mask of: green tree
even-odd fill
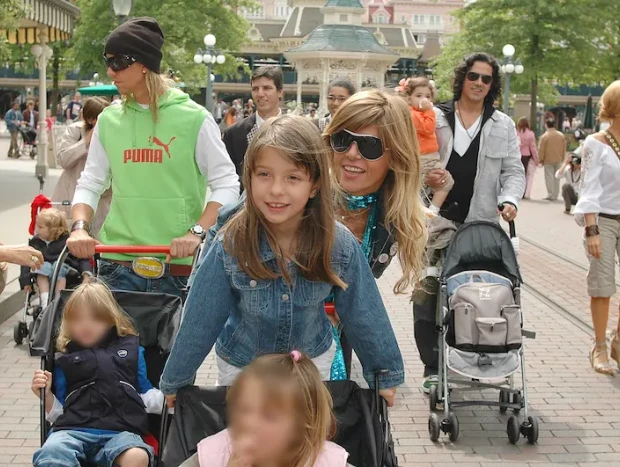
[[[162,70],[173,69],[189,87],[198,87],[206,79],[206,66],[193,63],[193,57],[198,47],[204,47],[203,38],[206,33],[213,33],[217,38],[217,48],[227,52],[237,52],[245,40],[248,24],[235,12],[241,7],[254,5],[252,0],[134,0],[131,16],[149,16],[157,19],[165,33],[164,59]],[[72,55],[83,72],[92,73],[97,72],[104,77],[106,71],[101,58],[106,37],[119,23],[113,12],[110,0],[77,0],[82,12],[73,35]],[[228,55],[225,65],[215,65],[215,69],[218,73],[233,74],[237,71],[237,64],[232,55]]]
[[[438,59],[438,74],[443,77],[451,60],[459,56],[462,51],[485,51],[501,59],[503,46],[508,43],[516,47],[516,57],[524,64],[525,72],[521,75],[515,75],[511,85],[514,92],[529,90],[531,106],[531,121],[535,121],[538,98],[541,94],[553,99],[554,91],[549,83],[553,80],[581,83],[591,82],[591,58],[600,57],[603,52],[601,45],[601,15],[592,13],[604,4],[604,0],[477,0],[456,13],[460,26],[460,32],[453,37],[442,53],[448,55]]]
[[[0,30],[9,30],[14,29],[19,20],[24,16],[24,4],[23,0],[2,0],[2,5],[0,8]],[[12,52],[7,40],[2,33],[0,36],[0,59],[6,59],[10,57]]]

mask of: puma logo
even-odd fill
[[[173,136],[169,141],[168,144],[164,144],[160,139],[155,136],[152,136],[152,143],[153,143],[158,146],[163,148],[163,149],[169,158],[171,158],[171,156],[169,148],[171,144],[171,143],[177,138]]]

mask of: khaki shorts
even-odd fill
[[[616,291],[615,277],[616,261],[616,255],[620,256],[620,222],[615,220],[599,217],[598,225],[599,227],[602,250],[602,254],[600,259],[595,258],[587,254],[590,264],[587,276],[587,283],[588,293],[590,297],[600,297],[605,298],[613,296]]]
[[[438,152],[426,154],[420,156],[423,185],[426,186],[424,182],[426,176],[431,170],[436,169],[444,169],[443,165],[440,160],[440,156]],[[442,191],[449,192],[454,185],[454,181],[452,176],[446,171],[446,184],[439,189],[432,190],[435,192]]]

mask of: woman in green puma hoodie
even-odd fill
[[[67,245],[72,254],[81,258],[94,256],[97,241],[90,234],[90,224],[100,196],[112,184],[113,192],[110,211],[100,233],[99,242],[111,245],[170,245],[170,256],[159,258],[159,264],[151,261],[142,268],[132,263],[134,255],[105,254],[99,265],[99,275],[112,289],[148,292],[162,292],[181,295],[191,271],[191,258],[208,228],[215,223],[219,206],[237,201],[239,194],[239,181],[233,164],[220,137],[220,131],[211,114],[194,102],[159,73],[164,36],[156,20],[144,17],[131,19],[112,32],[106,41],[104,57],[108,74],[123,96],[123,105],[111,106],[101,113],[92,135],[86,165],[78,183],[73,201],[72,217],[74,221]],[[207,184],[213,192],[205,209]]]

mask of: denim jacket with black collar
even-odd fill
[[[474,191],[468,215],[465,222],[480,220],[498,222],[498,204],[507,202],[517,206],[524,193],[526,184],[524,167],[521,161],[519,142],[514,121],[507,115],[495,109],[487,108],[490,116],[485,122],[482,128],[477,170],[474,186]],[[446,166],[452,153],[454,142],[454,130],[450,124],[449,114],[454,112],[454,100],[435,107],[436,121],[436,135],[440,147],[439,151],[443,165]]]
[[[274,353],[286,353],[296,349],[314,358],[327,351],[332,344],[332,327],[324,310],[324,300],[333,293],[335,306],[347,335],[363,366],[363,375],[370,387],[374,387],[375,373],[382,372],[379,377],[380,388],[396,387],[404,382],[404,367],[402,357],[385,307],[367,261],[355,237],[346,227],[338,223],[331,260],[333,270],[347,285],[346,290],[327,283],[307,280],[292,262],[289,267],[293,284],[289,284],[281,277],[270,280],[251,278],[240,268],[234,256],[224,250],[222,234],[216,234],[194,278],[185,307],[182,323],[162,377],[160,388],[166,394],[175,393],[181,387],[192,383],[195,373],[214,345],[218,356],[233,366],[244,367],[261,354]],[[274,253],[263,234],[260,251],[261,258],[273,271],[278,271]]]

